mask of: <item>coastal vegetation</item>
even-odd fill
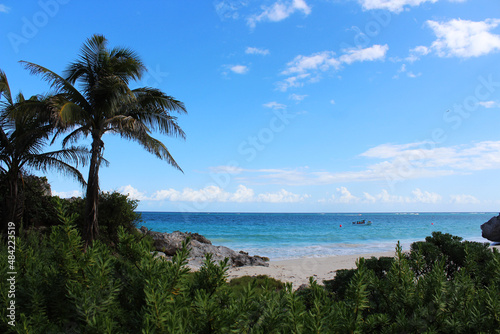
[[[0,271],[0,332],[7,333],[478,333],[494,333],[500,325],[500,253],[484,244],[462,241],[459,237],[436,232],[424,241],[413,243],[407,254],[397,245],[395,258],[359,259],[356,269],[338,271],[329,281],[317,282],[311,278],[309,286],[300,289],[265,276],[227,280],[228,259],[216,262],[208,254],[202,267],[193,273],[187,266],[189,251],[186,241],[171,261],[158,257],[149,236],[138,233],[135,227],[141,216],[135,212],[138,202],[118,193],[104,193],[99,191],[99,168],[105,162],[103,135],[109,132],[137,142],[149,152],[180,170],[165,145],[151,135],[153,131],[181,138],[185,135],[170,112],[186,113],[183,103],[156,89],[146,87],[134,89],[129,88],[130,81],[139,79],[146,68],[134,52],[125,48],[108,48],[105,37],[96,34],[85,43],[77,60],[69,65],[63,76],[34,63],[22,62],[29,71],[47,80],[55,93],[25,98],[22,94],[12,95],[5,73],[0,72],[0,204],[3,236],[15,221],[16,231],[0,241],[0,262],[6,264],[15,261],[15,291],[4,288],[12,275],[6,270]],[[29,175],[34,171],[44,171],[50,168],[74,177],[86,188],[85,198],[61,199],[51,195],[46,178]],[[60,150],[45,152],[45,146],[67,132]],[[70,145],[85,137],[90,137],[91,149]],[[8,324],[11,301],[15,301],[15,326]],[[89,174],[86,181],[77,168],[89,163]]]
[[[24,180],[32,170],[44,171],[52,169],[64,174],[71,176],[83,185],[86,182],[76,167],[86,164],[87,152],[84,148],[73,146],[54,151],[44,152],[45,145],[55,129],[50,117],[46,111],[50,108],[49,99],[43,96],[36,96],[26,99],[22,93],[14,95],[11,90],[6,74],[0,70],[0,95],[2,99],[0,103],[0,176],[2,192],[2,200],[0,204],[1,220],[1,231],[6,232],[7,221],[20,222],[24,215],[25,207],[24,199],[25,195],[24,186]]]
[[[309,287],[295,291],[292,286],[266,277],[242,278],[226,282],[227,261],[214,262],[208,255],[200,271],[191,272],[186,265],[189,252],[186,245],[169,261],[155,257],[151,240],[133,230],[129,232],[122,226],[117,227],[117,244],[97,240],[84,251],[85,243],[77,226],[78,217],[64,201],[54,200],[60,223],[44,233],[36,229],[22,230],[16,240],[18,276],[16,295],[18,320],[15,328],[6,324],[8,298],[4,288],[0,293],[0,331],[18,333],[341,333],[494,333],[500,325],[500,253],[484,244],[463,241],[458,237],[436,232],[424,241],[412,244],[410,252],[404,254],[397,244],[395,258],[359,259],[357,269],[341,271],[323,286],[311,279]],[[6,243],[1,242],[0,261],[7,262],[8,254]],[[0,279],[4,281],[9,277],[3,270]]]

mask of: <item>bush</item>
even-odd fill
[[[118,242],[118,231],[121,226],[128,232],[135,233],[135,228],[140,221],[141,215],[134,211],[138,205],[138,200],[132,200],[126,195],[116,192],[101,192],[99,196],[99,204],[98,208],[99,218],[99,236],[100,240],[107,244],[116,245]],[[84,231],[84,225],[85,199],[81,198],[73,198],[69,199],[58,199],[63,201],[69,212],[73,212],[78,213],[75,223],[81,233]]]
[[[256,293],[260,295],[266,292],[276,292],[284,289],[286,285],[282,282],[266,275],[260,275],[256,276],[245,276],[231,279],[228,284],[234,294],[243,294],[245,289],[245,288],[252,287]]]
[[[407,257],[411,267],[418,277],[419,276],[430,273],[437,263],[443,261],[447,278],[452,279],[460,270],[465,269],[469,270],[470,274],[484,283],[486,283],[490,269],[487,264],[491,262],[493,255],[489,248],[488,242],[483,244],[475,242],[462,242],[462,238],[447,233],[437,232],[433,232],[431,236],[426,237],[425,242],[416,242],[411,245],[411,251]]]
[[[330,280],[326,280],[323,282],[327,291],[335,294],[338,298],[343,299],[349,283],[357,270],[358,269],[342,269],[337,271],[334,279]],[[365,259],[364,264],[367,269],[372,270],[376,277],[380,279],[384,278],[387,273],[390,269],[392,265],[394,259],[391,257],[382,257],[378,258],[372,257],[369,259]]]
[[[0,290],[0,332],[5,333],[477,333],[495,333],[500,326],[500,253],[486,248],[482,244],[462,242],[452,236],[434,235],[425,243],[433,244],[414,248],[432,250],[428,252],[411,250],[409,255],[403,254],[398,244],[395,259],[360,259],[355,270],[343,272],[350,274],[337,277],[338,288],[322,287],[311,279],[309,288],[301,292],[293,291],[292,287],[266,277],[242,278],[226,282],[227,261],[216,263],[208,256],[199,272],[190,273],[186,265],[189,252],[186,243],[170,262],[156,257],[150,251],[151,241],[127,232],[124,226],[117,227],[118,242],[114,248],[98,240],[84,251],[82,239],[75,225],[77,214],[68,214],[60,204],[57,213],[62,224],[51,228],[50,234],[41,234],[38,230],[20,231],[16,241],[16,328],[8,325],[7,308],[11,299],[4,284]],[[8,264],[9,248],[3,241],[0,245],[0,262]],[[0,271],[0,281],[7,282],[7,270]],[[449,254],[463,254],[462,258],[453,258],[453,264]],[[448,268],[456,268],[450,276]],[[446,250],[448,254],[440,253],[440,249]],[[430,258],[438,258],[431,264]],[[478,270],[478,266],[488,269]]]
[[[19,216],[25,228],[34,227],[47,227],[55,225],[59,223],[55,207],[55,203],[50,195],[50,187],[47,178],[30,175],[25,175],[19,180],[18,207]],[[0,216],[4,225],[6,221],[9,203],[8,197],[9,191],[5,173],[0,176]]]
[[[128,196],[117,192],[101,192],[99,199],[99,216],[100,238],[106,242],[118,243],[118,231],[121,226],[126,232],[131,233],[135,230],[137,223],[140,221],[141,215],[135,211],[138,205],[139,201],[128,198]]]
[[[44,229],[56,225],[60,225],[56,208],[58,201],[62,201],[69,212],[73,212],[78,214],[74,222],[80,231],[83,231],[83,218],[85,207],[85,200],[81,198],[60,199],[58,196],[51,196],[50,185],[45,177],[39,177],[31,175],[25,175],[19,183],[19,209],[22,220],[21,224],[16,224],[17,228],[22,225],[26,229],[31,227]],[[100,240],[108,244],[116,245],[118,242],[118,229],[122,226],[127,232],[134,233],[135,228],[141,217],[140,213],[135,212],[138,205],[138,200],[132,200],[126,195],[116,192],[101,192],[99,196],[99,216]],[[3,173],[0,177],[0,216],[2,224],[6,226],[8,200],[7,195],[9,192],[7,182]]]

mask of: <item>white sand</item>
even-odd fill
[[[337,270],[342,269],[351,269],[356,267],[356,260],[361,257],[368,258],[374,257],[378,258],[383,256],[387,257],[391,257],[395,256],[395,252],[381,252],[377,253],[354,255],[347,255],[326,257],[314,258],[306,258],[276,261],[269,261],[269,267],[258,266],[230,268],[228,271],[228,279],[246,276],[266,275],[284,282],[292,282],[295,290],[301,285],[309,283],[309,277],[313,277],[319,284],[323,284],[323,280],[333,279]],[[500,245],[490,246],[496,248],[500,251]]]
[[[323,284],[323,280],[331,279],[335,276],[335,272],[340,269],[351,269],[356,267],[355,263],[358,258],[362,257],[366,258],[386,256],[392,257],[396,254],[393,252],[387,252],[383,253],[378,253],[354,255],[348,255],[314,258],[306,258],[276,261],[269,262],[269,267],[256,266],[250,267],[246,267],[230,268],[228,272],[228,279],[245,276],[250,276],[265,275],[286,282],[292,282],[295,290],[301,285],[309,283],[309,277],[313,277],[319,284]]]

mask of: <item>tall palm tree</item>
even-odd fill
[[[19,199],[19,185],[24,173],[34,170],[45,171],[53,169],[71,176],[84,185],[85,181],[78,169],[69,163],[85,165],[88,151],[81,147],[71,147],[49,152],[42,152],[54,130],[54,124],[42,113],[24,113],[19,110],[43,110],[48,107],[47,98],[36,96],[26,99],[21,92],[16,97],[12,96],[10,87],[5,73],[0,70],[0,92],[1,96],[0,107],[0,172],[6,179],[8,186],[7,203],[6,208],[7,212],[3,214],[2,224],[8,221],[18,222],[22,214],[23,206]]]
[[[177,119],[169,112],[187,113],[183,103],[157,89],[146,87],[134,89],[129,88],[130,81],[139,80],[144,72],[145,67],[136,53],[127,48],[108,48],[106,38],[101,35],[94,35],[85,42],[77,60],[68,66],[63,77],[46,68],[36,64],[24,62],[25,66],[33,74],[40,75],[57,91],[53,101],[61,121],[61,123],[72,131],[63,139],[63,144],[74,142],[83,137],[91,137],[91,155],[86,194],[85,225],[85,236],[87,244],[98,236],[98,220],[99,168],[103,160],[104,145],[102,138],[105,133],[110,132],[138,143],[149,152],[180,170],[180,168],[164,144],[150,135],[153,130],[171,136],[185,138],[185,134],[177,123]]]

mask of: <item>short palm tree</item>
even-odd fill
[[[36,96],[26,99],[20,92],[16,97],[12,96],[10,87],[5,73],[0,70],[0,91],[2,99],[0,103],[0,172],[5,178],[8,188],[6,211],[3,215],[2,223],[9,221],[18,222],[22,214],[23,206],[18,199],[20,182],[24,174],[33,170],[38,170],[44,172],[50,168],[72,176],[84,185],[85,181],[78,169],[78,164],[85,164],[88,151],[80,147],[71,147],[56,151],[42,152],[54,130],[53,122],[41,112],[30,113],[20,112],[20,110],[40,111],[48,107],[47,98]],[[69,163],[75,163],[75,167]]]
[[[86,194],[85,223],[85,237],[87,244],[98,236],[98,222],[99,168],[103,160],[104,145],[102,138],[106,132],[114,133],[138,143],[149,152],[180,170],[180,168],[164,144],[150,135],[153,130],[171,136],[185,138],[185,134],[177,123],[177,119],[169,112],[187,113],[183,103],[157,89],[146,87],[134,89],[129,88],[130,81],[139,80],[146,69],[136,53],[126,48],[108,48],[106,37],[99,35],[94,35],[85,42],[77,60],[69,65],[63,77],[39,65],[23,61],[26,68],[33,74],[41,75],[57,91],[52,101],[63,126],[72,131],[63,140],[63,145],[74,142],[83,137],[91,137],[91,155]]]

